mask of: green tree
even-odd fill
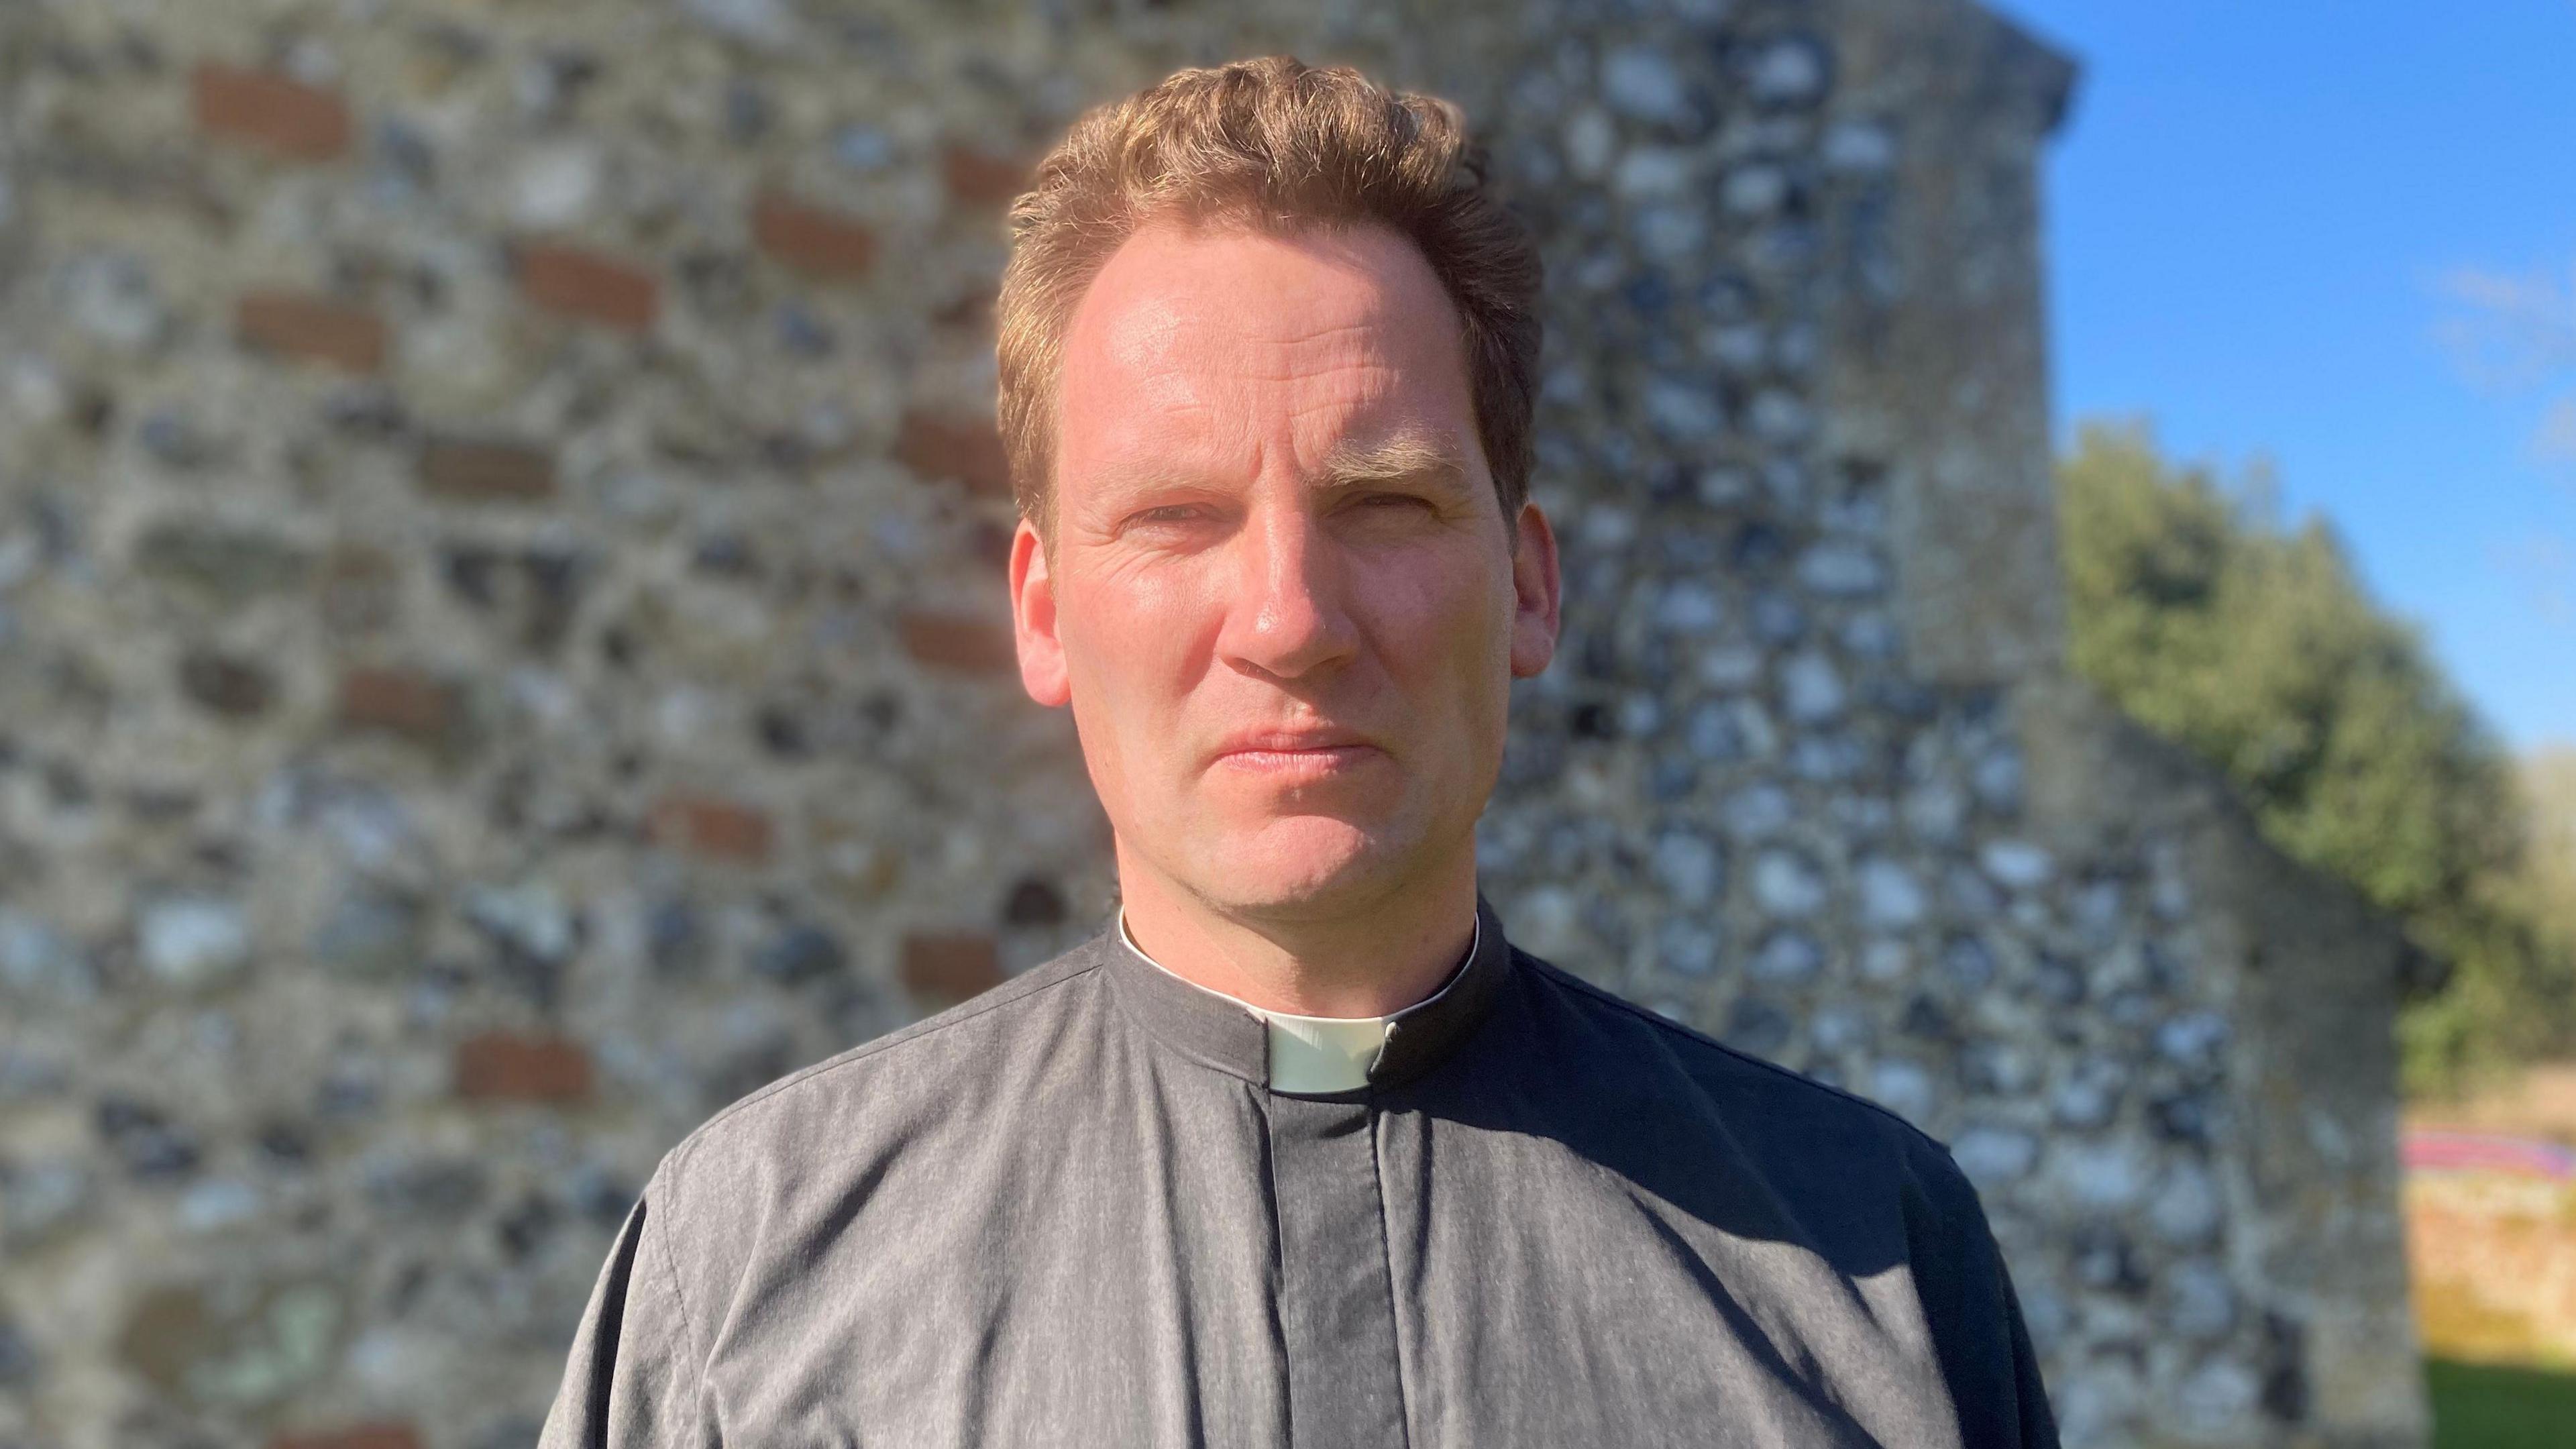
[[[2288,853],[2343,878],[2400,921],[2419,948],[2450,968],[2442,987],[2409,1003],[2400,1025],[2409,1090],[2432,1093],[2463,1086],[2477,1069],[2576,1046],[2576,971],[2536,928],[2523,856],[2526,813],[2510,761],[2431,660],[2415,631],[2368,598],[2331,529],[2319,518],[2285,525],[2262,467],[2231,486],[2201,467],[2167,461],[2144,422],[2081,425],[2076,448],[2059,466],[2062,548],[2069,591],[2071,663],[2137,720],[2213,761],[2235,784],[2267,834]]]
[[[2576,976],[2576,745],[2539,751],[2523,759],[2520,774],[2529,827],[2523,866],[2513,885],[2513,906],[2530,920],[2547,959],[2558,961],[2569,976]]]

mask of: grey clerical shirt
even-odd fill
[[[626,1219],[581,1320],[540,1447],[1085,1446],[2055,1446],[2057,1438],[2013,1289],[1974,1192],[1941,1144],[1878,1106],[1695,1034],[1518,950],[1480,895],[1476,944],[1443,989],[1393,1023],[1358,1089],[1292,1093],[1272,1086],[1264,1021],[1141,957],[1115,928],[971,1001],[783,1078],[721,1111],[664,1156]]]

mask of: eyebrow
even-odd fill
[[[1417,478],[1431,478],[1463,487],[1467,477],[1467,458],[1448,440],[1408,432],[1372,442],[1341,441],[1326,455],[1316,480],[1328,492]],[[1186,473],[1149,465],[1132,472],[1120,471],[1109,476],[1102,491],[1112,497],[1131,497],[1169,486],[1186,486],[1196,481]]]
[[[1325,487],[1340,488],[1426,476],[1445,476],[1453,480],[1464,480],[1465,459],[1450,441],[1406,433],[1372,443],[1356,443],[1347,439],[1336,445],[1326,459],[1321,471]]]

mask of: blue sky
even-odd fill
[[[2420,625],[2455,681],[2510,745],[2576,744],[2576,0],[2499,0],[2439,7],[2390,3],[2212,3],[2208,0],[2000,0],[1995,6],[2082,64],[2075,102],[2046,162],[2044,196],[2055,414],[2061,444],[2079,417],[2146,414],[2168,453],[2212,463],[2229,478],[2267,457],[2287,514],[2323,513],[2340,533],[2377,598]]]

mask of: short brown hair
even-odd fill
[[[1282,55],[1178,71],[1147,90],[1086,112],[1036,169],[1032,187],[1010,209],[1012,248],[997,302],[1000,427],[1020,512],[1049,534],[1056,403],[1064,333],[1081,296],[1108,257],[1145,222],[1159,219],[1234,225],[1283,235],[1312,226],[1384,225],[1414,243],[1438,276],[1460,319],[1479,436],[1507,522],[1526,498],[1541,325],[1536,309],[1542,268],[1530,234],[1487,188],[1485,150],[1469,138],[1460,108],[1439,97],[1384,89],[1348,66],[1312,67]]]

